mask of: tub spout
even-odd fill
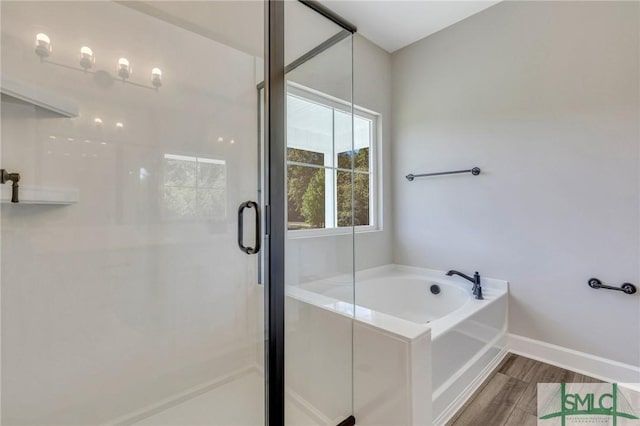
[[[465,274],[455,270],[451,270],[446,273],[447,276],[457,275],[469,281],[473,284],[472,292],[476,299],[483,300],[482,290],[481,285],[481,279],[480,274],[476,271],[473,277],[471,277]]]

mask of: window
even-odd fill
[[[287,180],[288,202],[288,229],[296,234],[310,234],[304,230],[320,229],[338,232],[354,225],[360,229],[372,229],[376,228],[375,165],[375,146],[377,127],[377,116],[356,108],[352,119],[349,106],[325,96],[295,87],[290,87],[287,99]]]
[[[165,154],[163,165],[164,174],[163,185],[163,215],[165,219],[173,220],[184,219],[218,220],[226,218],[226,164],[224,160],[169,154]]]

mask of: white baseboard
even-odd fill
[[[640,367],[630,365],[544,342],[513,334],[509,334],[508,345],[510,352],[576,372],[609,382],[626,383],[640,383]]]
[[[608,382],[625,383],[640,383],[640,368],[630,365],[540,341],[513,334],[508,334],[506,348],[499,353],[492,361],[446,409],[434,421],[435,426],[443,425],[451,419],[480,386],[493,372],[508,353],[512,353],[530,358]]]

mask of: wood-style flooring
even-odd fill
[[[509,354],[495,371],[481,386],[447,425],[452,426],[536,426],[537,422],[536,412],[537,408],[537,383],[575,383],[600,382],[600,380],[521,356],[513,354]]]

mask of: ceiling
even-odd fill
[[[360,34],[389,52],[393,52],[445,28],[498,3],[501,0],[442,0],[438,1],[424,0],[321,0],[319,1],[336,13],[357,26]]]
[[[357,26],[360,34],[389,52],[393,52],[458,22],[497,3],[502,0],[318,0],[333,11]],[[201,2],[181,0],[165,1],[143,1],[115,0],[120,4],[133,8],[253,55],[262,56],[264,44],[263,24],[264,6],[261,0],[245,1],[234,0]],[[296,1],[287,1],[285,11],[287,53],[294,58],[333,35],[338,30],[336,26]]]
[[[262,57],[264,49],[264,4],[262,0],[226,0],[204,1],[173,0],[169,1],[145,0],[115,0],[120,4],[180,27],[215,41],[257,57]],[[287,1],[285,9],[285,62],[289,63],[337,33],[341,29],[336,25],[297,1]]]

